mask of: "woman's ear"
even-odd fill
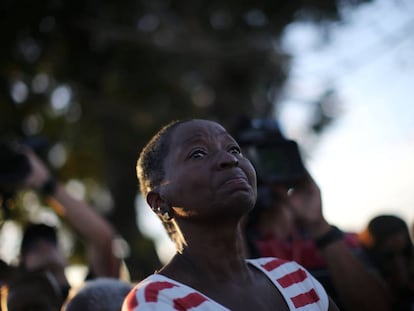
[[[173,213],[171,208],[167,201],[161,197],[159,193],[154,191],[150,191],[147,195],[147,202],[151,207],[151,208],[155,214],[159,216],[164,222],[166,221],[170,221],[173,217]]]
[[[150,206],[154,213],[159,214],[159,210],[161,203],[162,200],[158,192],[151,191],[147,194],[146,199],[146,200],[149,206]]]

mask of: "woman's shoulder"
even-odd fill
[[[147,310],[146,306],[152,310],[175,310],[178,308],[184,310],[195,308],[193,310],[228,310],[215,302],[196,290],[186,285],[160,274],[153,274],[138,283],[128,295],[124,303],[124,307],[123,311],[136,310]]]
[[[258,257],[260,258],[248,259],[246,260],[248,263],[261,269],[262,270],[264,269],[268,271],[272,271],[279,268],[290,269],[288,268],[292,269],[296,267],[300,267],[300,266],[297,262],[276,257]]]
[[[164,290],[178,288],[185,286],[178,282],[163,275],[159,274],[152,274],[144,279],[137,283],[133,289],[135,296],[138,296],[140,292],[144,293],[146,300],[150,300],[157,299],[157,295]]]
[[[263,258],[248,259],[247,262],[263,272],[274,284],[279,290],[292,310],[300,307],[307,306],[314,308],[314,310],[327,310],[329,305],[329,299],[325,290],[319,282],[302,266],[294,261],[286,260],[275,257],[261,257]]]
[[[312,283],[317,282],[307,269],[302,266],[295,261],[287,260],[275,257],[260,257],[262,258],[251,259],[247,259],[247,262],[251,265],[262,271],[262,272],[278,282],[285,279],[293,279],[292,282],[303,283],[310,282]]]

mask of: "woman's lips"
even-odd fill
[[[231,176],[225,180],[222,184],[222,186],[228,185],[232,185],[236,186],[239,185],[243,185],[245,189],[246,186],[250,186],[250,185],[246,176],[242,174],[237,174],[239,175],[235,175]]]

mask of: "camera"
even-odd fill
[[[39,137],[28,138],[18,140],[4,139],[0,139],[0,199],[2,211],[5,217],[8,218],[10,211],[8,204],[10,200],[14,198],[15,195],[22,183],[31,171],[31,166],[29,160],[26,155],[19,151],[19,146],[28,146],[36,152],[39,152],[48,146],[46,139]]]
[[[274,200],[279,200],[278,194],[272,190],[272,186],[277,184],[286,186],[288,188],[293,187],[300,181],[305,179],[307,174],[300,152],[298,145],[294,140],[287,139],[280,130],[279,125],[275,120],[267,119],[257,119],[241,118],[236,128],[236,132],[235,137],[243,151],[244,156],[249,159],[255,168],[257,176],[258,188],[257,186],[258,195],[255,209],[250,214],[249,221],[254,222],[257,216],[261,211],[272,208]]]
[[[30,173],[30,164],[26,156],[18,151],[15,145],[12,143],[4,141],[0,141],[0,192],[6,192],[11,190],[18,184]]]
[[[251,161],[256,170],[258,180],[258,184],[293,183],[304,178],[306,174],[306,171],[301,157],[299,148],[297,142],[285,138],[280,129],[276,121],[268,119],[251,119],[244,121],[237,131],[236,138],[238,142],[243,150],[243,154]]]

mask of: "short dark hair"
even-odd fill
[[[177,126],[191,120],[175,120],[162,127],[150,140],[142,150],[137,163],[137,175],[139,182],[142,195],[146,196],[149,191],[160,185],[165,175],[164,164],[164,158],[168,155],[170,148],[170,138],[173,131]]]

